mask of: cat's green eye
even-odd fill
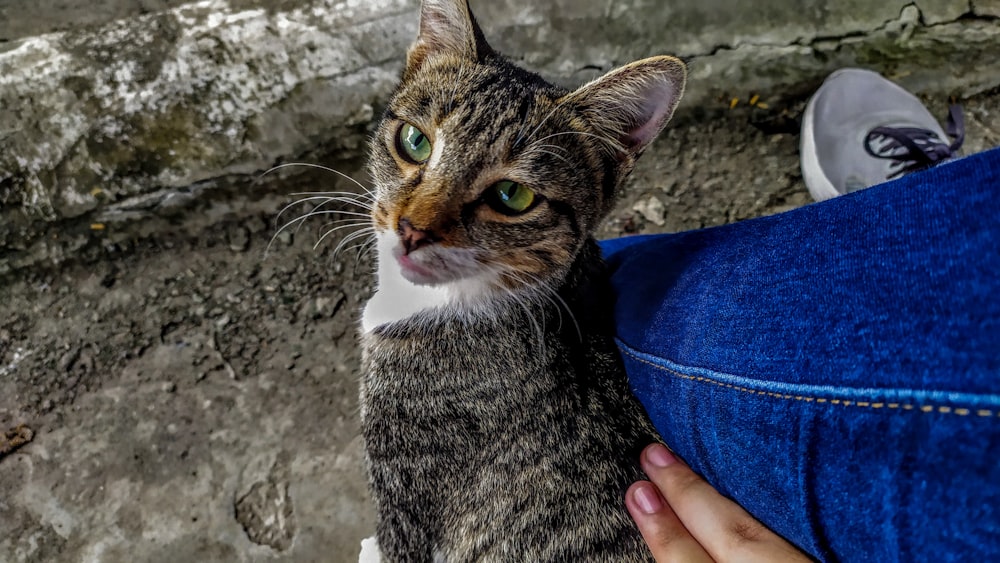
[[[432,153],[432,145],[429,138],[418,128],[408,123],[404,123],[397,134],[397,143],[400,154],[405,158],[416,164],[421,164],[427,161],[430,157]]]
[[[503,207],[501,211],[517,213],[521,213],[529,209],[535,201],[535,193],[530,189],[512,181],[501,181],[494,185],[492,189],[496,197],[497,202]]]

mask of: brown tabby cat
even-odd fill
[[[685,67],[677,58],[655,57],[622,67],[571,93],[511,64],[488,45],[465,0],[423,0],[419,37],[409,52],[405,71],[371,145],[371,168],[376,186],[373,220],[378,246],[378,291],[367,304],[363,318],[364,374],[361,389],[362,419],[371,489],[378,514],[377,538],[383,559],[390,561],[648,561],[652,557],[623,505],[626,488],[643,475],[637,463],[640,450],[658,436],[631,392],[613,339],[612,298],[605,269],[592,233],[614,204],[616,195],[640,154],[670,119],[685,85]]]

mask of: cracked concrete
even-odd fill
[[[916,93],[965,97],[990,90],[1000,85],[1000,68],[986,68],[978,57],[963,55],[967,51],[992,56],[999,55],[996,34],[1000,27],[995,17],[973,13],[967,3],[951,3],[932,2],[922,9],[914,2],[902,6],[897,15],[864,32],[850,31],[837,36],[824,35],[800,36],[781,43],[750,43],[721,47],[704,56],[697,56],[691,61],[692,81],[688,94],[703,105],[732,96],[747,96],[746,92],[763,92],[765,99],[786,100],[807,95],[826,74],[838,68],[856,66],[876,69]]]
[[[1000,18],[1000,0],[973,0],[971,2],[974,14],[981,17],[987,17]]]
[[[102,248],[148,236],[178,223],[251,213],[282,197],[279,186],[291,171],[258,183],[259,173],[278,163],[296,160],[334,164],[346,172],[357,172],[368,125],[394,82],[405,49],[415,32],[417,0],[199,0],[100,0],[83,11],[52,0],[16,0],[0,7],[0,252],[0,275],[30,265],[100,255]],[[865,1],[709,0],[694,3],[659,0],[526,2],[522,0],[472,1],[491,39],[502,51],[556,81],[573,86],[616,65],[657,53],[675,53],[690,59],[692,80],[679,119],[708,115],[728,107],[731,99],[757,95],[776,116],[806,94],[832,69],[854,65],[878,69],[919,93],[964,97],[1000,86],[1000,67],[979,62],[1000,59],[998,0]]]

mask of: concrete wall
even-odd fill
[[[358,168],[368,125],[394,82],[405,50],[416,30],[418,0],[101,0],[70,7],[58,0],[9,0],[0,5],[0,274],[38,262],[57,262],[80,251],[165,228],[178,216],[191,217],[196,202],[215,200],[235,214],[282,189],[281,182],[255,182],[262,170],[292,159],[339,164],[350,172]],[[691,59],[691,81],[680,119],[724,108],[731,98],[760,94],[773,112],[807,94],[829,71],[848,64],[877,68],[918,92],[964,96],[1000,86],[1000,58],[1000,0],[840,0],[702,0],[695,2],[672,0],[473,0],[472,5],[496,48],[567,86],[585,81],[617,65],[653,54],[674,53]]]

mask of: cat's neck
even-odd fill
[[[551,291],[534,288],[526,288],[507,293],[497,292],[486,279],[470,279],[435,286],[417,285],[404,278],[399,265],[389,252],[379,252],[378,275],[378,288],[366,305],[362,317],[362,333],[367,334],[381,326],[418,319],[428,323],[441,318],[466,317],[470,319],[504,316],[508,309],[522,306],[515,302],[536,304],[544,308],[563,308],[571,310],[573,314],[588,317],[577,319],[591,325],[595,314],[603,317],[610,304],[602,301],[610,299],[603,286],[603,266],[599,249],[593,240],[587,240],[562,283]]]

